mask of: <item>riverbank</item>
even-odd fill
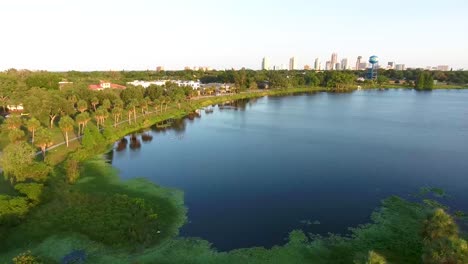
[[[83,155],[91,157],[100,152],[103,153],[116,141],[127,135],[149,127],[156,124],[167,120],[183,118],[193,111],[212,105],[223,103],[229,101],[244,99],[255,98],[266,96],[279,96],[302,93],[310,93],[326,91],[324,88],[316,87],[301,87],[303,88],[259,90],[244,92],[236,94],[230,94],[224,95],[194,98],[181,104],[180,108],[174,104],[170,105],[167,110],[162,112],[152,110],[145,114],[139,114],[136,118],[137,121],[130,124],[125,120],[121,121],[117,127],[114,127],[111,120],[107,120],[104,126],[103,133],[106,142],[97,153],[95,149],[89,153],[91,155],[86,155],[82,148],[80,151],[80,143],[78,142],[81,137],[75,137],[71,138],[70,146],[67,148],[64,141],[53,145],[48,148],[46,161],[52,165],[56,165],[64,161],[69,154],[78,151]],[[54,139],[60,136],[63,136],[60,130],[56,130]],[[86,160],[84,156],[82,160]]]

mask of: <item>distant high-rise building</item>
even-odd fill
[[[355,70],[361,70],[360,66],[361,64],[362,56],[358,56],[357,59],[356,63]]]
[[[267,57],[264,57],[262,61],[262,70],[268,70],[270,69],[269,60]]]
[[[404,71],[406,69],[405,64],[396,64],[395,66],[395,70],[400,71]]]
[[[157,72],[164,71],[164,67],[162,66],[157,66],[156,69]]]
[[[395,63],[393,62],[388,62],[387,67],[387,69],[394,69],[395,67]]]
[[[341,70],[341,66],[342,67],[341,63],[336,63],[334,69],[337,70]]]
[[[311,69],[310,65],[304,65],[304,70],[310,70]]]
[[[295,70],[297,68],[296,61],[295,57],[291,57],[289,61],[289,70]]]
[[[325,70],[332,70],[331,61],[326,61]]]
[[[338,57],[337,53],[332,53],[331,59],[331,63],[332,69],[331,69],[332,71],[338,62]]]
[[[349,59],[345,58],[341,60],[341,70],[347,70],[349,69],[348,60]]]
[[[439,65],[438,67],[437,65],[437,70],[440,71],[449,71],[449,66],[447,65]]]
[[[314,64],[314,69],[317,71],[321,70],[320,69],[320,63],[319,58],[316,58]]]
[[[368,68],[369,64],[366,62],[361,62],[358,66],[359,70],[364,70]]]

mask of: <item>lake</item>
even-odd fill
[[[284,243],[289,232],[295,228],[318,234],[336,233],[346,234],[348,227],[369,222],[371,213],[379,206],[381,200],[392,195],[410,198],[425,186],[442,188],[451,196],[442,201],[456,209],[468,210],[468,90],[438,90],[430,92],[419,92],[408,90],[379,91],[373,90],[341,94],[321,93],[281,97],[267,97],[241,101],[222,107],[215,106],[213,113],[202,112],[197,116],[175,122],[172,128],[164,130],[154,128],[129,140],[131,146],[116,148],[112,154],[112,163],[120,172],[123,179],[146,177],[156,184],[184,191],[189,221],[181,230],[181,236],[198,237],[208,240],[220,250],[257,246],[269,247]]]

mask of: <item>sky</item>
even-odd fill
[[[382,1],[357,0],[353,1],[324,0],[200,0],[196,1],[180,0],[0,0],[0,71],[11,68],[22,69],[60,71],[75,70],[144,70],[163,66],[169,70],[182,69],[186,66],[208,66],[216,69],[241,68],[260,69],[262,57],[268,57],[271,65],[287,65],[290,57],[295,56],[300,68],[305,64],[313,65],[315,58],[320,58],[323,66],[333,52],[338,53],[338,59],[347,58],[353,65],[359,55],[367,58],[372,55],[379,55],[382,64],[392,61],[412,67],[447,65],[455,69],[462,68],[468,69],[468,0],[404,0]]]

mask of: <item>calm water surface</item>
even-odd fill
[[[238,103],[237,110],[216,108],[212,114],[201,113],[201,117],[177,122],[174,128],[164,132],[153,130],[146,132],[154,138],[146,143],[137,135],[142,147],[132,149],[114,150],[112,164],[120,170],[123,178],[145,177],[160,185],[184,190],[189,222],[181,230],[181,236],[201,237],[213,243],[216,248],[225,250],[242,247],[261,246],[269,247],[276,244],[282,244],[289,231],[300,228],[308,232],[323,234],[328,232],[346,233],[348,227],[368,222],[371,213],[383,199],[391,195],[409,197],[423,186],[442,187],[452,196],[444,202],[457,209],[468,209],[468,90],[421,92],[398,90],[385,91],[360,91],[348,94],[318,94],[283,97],[268,97]]]

